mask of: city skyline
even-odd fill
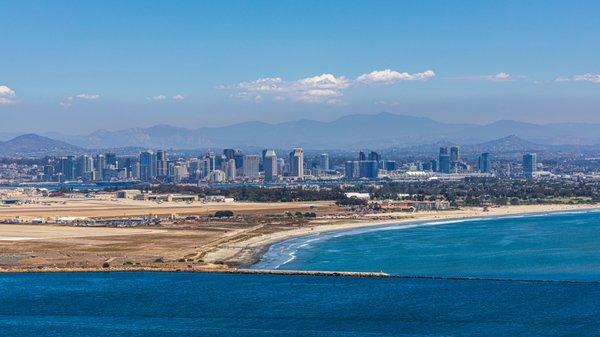
[[[0,49],[4,56],[0,62],[0,114],[4,121],[0,131],[47,132],[110,130],[166,124],[190,127],[219,126],[254,120],[273,123],[305,119],[328,121],[354,113],[376,114],[382,111],[434,118],[438,120],[485,124],[502,118],[531,122],[600,122],[596,110],[600,77],[594,56],[599,48],[595,42],[600,23],[594,15],[600,7],[596,2],[584,1],[578,7],[563,3],[509,1],[501,4],[485,1],[474,4],[422,2],[335,3],[283,4],[269,2],[201,4],[184,1],[174,5],[156,2],[133,2],[104,4],[69,2],[35,3],[25,1],[1,4],[0,17],[7,31]]]

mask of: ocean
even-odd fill
[[[321,276],[130,272],[66,273],[0,273],[0,336],[287,336],[599,336],[600,306],[600,212],[584,212],[423,224],[401,228],[392,226],[294,239],[273,246],[256,267],[276,267],[283,269],[382,271],[404,277],[370,278]]]
[[[229,337],[248,336],[526,336],[599,336],[598,322],[600,318],[600,284],[592,282],[547,282],[374,278],[262,275],[174,273],[127,273],[102,272],[90,273],[0,274],[0,336],[7,336],[225,336]]]
[[[534,280],[600,281],[600,211],[557,213],[424,223],[407,226],[393,226],[328,233],[293,239],[273,245],[254,268],[342,271],[355,271],[386,272],[392,275]]]

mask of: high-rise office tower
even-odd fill
[[[368,160],[373,161],[381,162],[381,155],[374,151],[372,151],[369,153]]]
[[[292,150],[289,156],[290,164],[290,176],[295,177],[302,179],[304,176],[304,154],[302,148],[296,148]]]
[[[238,175],[241,175],[242,172],[240,171],[243,171],[243,161],[244,155],[240,150],[236,150],[234,156],[234,157],[236,168]]]
[[[152,151],[145,151],[140,154],[139,158],[140,166],[140,180],[146,182],[153,179],[158,175],[156,174],[157,170],[156,157]]]
[[[362,178],[377,178],[378,176],[379,170],[378,168],[379,164],[377,161],[373,160],[368,160],[364,161],[360,161],[359,164],[359,176]]]
[[[362,151],[360,151],[358,156],[358,160],[361,161],[362,161],[366,160],[366,156],[364,152]]]
[[[460,150],[459,146],[452,146],[450,149],[450,161],[454,163],[459,162],[460,160]]]
[[[450,159],[450,155],[448,153],[448,148],[446,147],[440,147],[439,155],[438,160],[438,166],[439,172],[444,173],[450,173],[451,169]]]
[[[281,176],[284,174],[285,168],[285,160],[282,158],[278,158],[277,163],[277,171],[279,176]]]
[[[434,159],[430,161],[431,167],[431,171],[436,172],[438,171],[438,161]]]
[[[73,156],[68,156],[66,157],[62,157],[60,160],[60,170],[62,174],[62,177],[63,181],[70,180],[72,180],[76,178],[75,166],[75,157]]]
[[[226,177],[226,173],[220,170],[214,170],[210,173],[209,177],[209,181],[212,182],[216,183],[225,181]]]
[[[215,153],[211,151],[208,151],[205,155],[205,159],[207,159],[209,164],[209,172],[211,172],[216,169],[218,168],[217,163],[217,157]]]
[[[523,175],[528,178],[532,178],[534,177],[537,170],[537,155],[534,153],[529,153],[524,155],[523,156]]]
[[[105,156],[105,168],[108,167],[112,169],[117,169],[118,167],[118,161],[117,157],[115,153],[106,153]]]
[[[95,158],[94,169],[96,172],[96,179],[99,180],[103,180],[104,174],[104,170],[106,166],[105,156],[101,154],[98,154]]]
[[[482,153],[479,158],[479,171],[483,173],[490,173],[491,168],[490,165],[490,157],[489,153]]]
[[[277,163],[278,159],[276,154],[274,150],[267,150],[264,155],[263,159],[264,177],[265,182],[273,182],[277,181],[278,174]]]
[[[211,166],[210,161],[211,160],[207,158],[203,158],[199,160],[199,172],[200,170],[199,178],[202,179],[208,178],[209,175],[211,171],[210,166]]]
[[[345,178],[348,179],[355,179],[360,177],[359,166],[360,161],[347,161],[345,165]]]
[[[234,181],[236,178],[236,163],[234,159],[229,159],[227,162],[225,173],[226,173],[226,179],[229,181]]]
[[[397,163],[396,161],[386,160],[381,162],[383,163],[382,168],[389,172],[397,170]]]
[[[259,172],[260,156],[258,155],[245,155],[243,159],[243,173],[244,177],[251,178],[255,178],[259,177]]]
[[[461,167],[460,156],[460,148],[457,146],[452,146],[450,149],[450,172],[457,172],[461,170],[462,166]]]
[[[169,165],[167,153],[165,150],[158,150],[156,153],[156,175],[159,177],[164,178],[168,176],[169,176]]]
[[[322,171],[329,171],[329,155],[326,153],[322,153],[319,157],[319,169]]]
[[[196,180],[201,178],[200,177],[200,160],[197,158],[191,158],[188,162],[188,172],[190,177]]]

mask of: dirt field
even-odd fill
[[[190,214],[202,215],[211,214],[219,210],[230,210],[242,214],[289,211],[308,210],[311,206],[322,207],[330,207],[332,202],[303,202],[281,203],[252,203],[244,202],[222,203],[205,203],[197,202],[190,204],[173,202],[160,204],[155,202],[124,200],[65,200],[64,203],[60,202],[28,204],[7,206],[0,208],[0,219],[15,218],[83,217],[108,217],[153,215]]]
[[[285,212],[308,211],[324,214],[338,209],[330,202],[302,203],[234,203],[194,204],[166,203],[162,204],[129,201],[117,203],[109,200],[93,201],[82,200],[48,205],[33,204],[13,206],[0,209],[0,216],[7,218],[18,218],[22,220],[33,218],[49,219],[53,217],[117,217],[121,216],[186,214],[203,215],[211,214],[218,210],[233,210],[238,218],[229,220],[221,220],[205,217],[201,220],[182,224],[166,224],[159,227],[113,228],[101,227],[80,227],[52,224],[0,224],[0,270],[22,271],[41,270],[99,270],[107,262],[111,269],[134,269],[189,270],[213,268],[203,262],[202,258],[206,252],[226,242],[242,240],[254,235],[303,226],[296,220],[282,219]],[[279,215],[271,220],[268,215]]]

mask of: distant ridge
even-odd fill
[[[262,147],[289,148],[295,146],[316,149],[348,149],[368,147],[373,148],[380,148],[426,144],[444,140],[464,144],[477,144],[513,135],[524,140],[544,145],[585,145],[600,144],[600,125],[579,123],[547,124],[543,125],[507,120],[503,120],[484,125],[443,123],[424,117],[407,116],[383,112],[378,114],[358,114],[345,116],[330,122],[303,120],[273,124],[261,122],[247,122],[221,127],[206,127],[191,129],[166,125],[158,125],[147,128],[133,128],[114,131],[99,130],[87,135],[67,136],[52,134],[52,137],[86,148],[111,148],[128,147],[191,149],[256,146]]]
[[[80,152],[86,148],[87,153],[110,149],[119,153],[148,148],[153,149],[161,148],[181,150],[216,149],[229,147],[250,148],[267,148],[287,149],[298,146],[314,150],[332,149],[349,150],[369,148],[374,149],[405,148],[432,148],[437,143],[458,144],[481,151],[520,151],[535,149],[543,150],[549,146],[562,146],[566,149],[578,149],[600,144],[600,125],[571,123],[541,125],[507,120],[497,121],[486,125],[445,123],[422,117],[400,115],[385,112],[372,115],[366,114],[348,115],[330,122],[303,120],[274,124],[259,122],[248,122],[222,127],[190,129],[166,125],[158,125],[147,128],[133,128],[114,131],[101,130],[85,135],[68,136],[52,133],[50,138],[30,134],[20,136],[0,144],[0,155],[11,155],[66,154]]]
[[[55,156],[72,155],[82,153],[83,149],[65,142],[33,134],[23,134],[5,142],[0,142],[0,156],[23,157],[34,157]]]

